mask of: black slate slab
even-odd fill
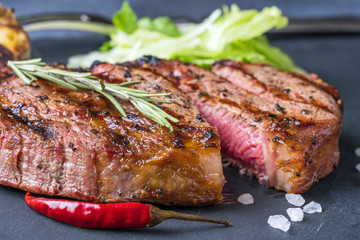
[[[154,228],[137,230],[90,230],[73,227],[47,218],[36,213],[27,207],[23,199],[25,192],[0,185],[0,239],[53,239],[87,239],[191,239],[357,239],[360,235],[360,173],[355,169],[355,165],[360,162],[360,157],[356,157],[354,151],[356,147],[360,147],[360,57],[360,36],[330,36],[332,37],[285,38],[272,40],[273,44],[278,46],[286,52],[301,66],[306,70],[318,73],[323,79],[339,89],[345,105],[343,132],[340,141],[341,158],[339,166],[335,171],[316,185],[303,195],[307,202],[314,201],[319,202],[323,208],[323,212],[311,215],[305,214],[304,222],[292,223],[291,228],[287,233],[268,227],[267,220],[270,214],[286,214],[286,209],[290,206],[284,198],[285,193],[262,187],[256,180],[239,175],[237,170],[233,168],[225,168],[225,174],[227,181],[224,191],[231,200],[243,193],[250,193],[254,196],[255,204],[246,206],[237,203],[199,208],[188,208],[174,207],[170,209],[188,213],[227,219],[233,223],[233,227],[229,228],[206,223],[185,222],[176,220],[169,220]],[[101,36],[75,32],[55,32],[31,34],[33,51],[33,57],[41,57],[46,61],[66,62],[68,57],[74,54],[87,52],[98,47],[105,38]]]

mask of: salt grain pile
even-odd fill
[[[312,214],[318,212],[318,213],[322,212],[322,208],[320,204],[313,201],[312,201],[304,206],[302,210],[300,207],[305,203],[305,199],[299,194],[286,194],[285,197],[288,202],[289,203],[295,206],[297,206],[297,208],[288,208],[286,211],[292,222],[299,222],[303,220],[304,216],[304,212],[307,213]],[[268,224],[272,227],[278,229],[279,229],[285,232],[289,230],[291,224],[290,222],[285,216],[281,215],[273,215],[268,218]]]

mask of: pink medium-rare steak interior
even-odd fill
[[[258,131],[254,131],[254,127],[249,127],[246,120],[238,117],[237,115],[230,112],[225,112],[220,109],[216,110],[204,104],[197,104],[203,117],[211,124],[217,127],[219,135],[221,136],[222,155],[231,160],[238,159],[243,159],[240,164],[241,164],[242,169],[247,169],[248,174],[255,175],[261,179],[267,174],[264,163],[262,144]]]

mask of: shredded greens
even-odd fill
[[[232,59],[242,61],[267,63],[287,71],[301,72],[302,70],[294,64],[290,57],[277,48],[270,45],[264,33],[274,28],[281,28],[287,26],[288,20],[277,7],[271,7],[265,8],[261,11],[253,10],[242,10],[234,4],[229,7],[225,6],[212,12],[203,22],[196,24],[188,24],[178,27],[167,17],[160,17],[153,19],[147,17],[138,19],[128,2],[124,2],[122,8],[114,15],[113,22],[115,29],[110,35],[110,41],[103,44],[99,51],[94,51],[87,54],[74,56],[69,59],[69,65],[75,67],[89,67],[94,60],[104,61],[112,63],[130,61],[145,55],[151,55],[167,59],[178,59],[196,64],[206,68],[210,66],[214,61],[222,59]]]

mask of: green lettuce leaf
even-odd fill
[[[132,9],[128,1],[124,1],[121,8],[114,15],[112,20],[114,25],[117,29],[129,34],[133,33],[137,28],[137,17],[135,13]]]
[[[152,19],[148,17],[144,17],[138,20],[137,16],[131,7],[127,0],[122,5],[121,9],[116,12],[113,17],[113,23],[115,27],[119,30],[128,34],[135,32],[139,28],[147,29],[153,31],[159,32],[172,37],[177,37],[181,35],[179,30],[177,27],[169,17],[159,17]],[[109,49],[109,46],[103,44],[102,51]]]
[[[85,55],[75,56],[69,59],[70,66],[78,66],[87,67],[95,60],[106,61],[112,63],[127,61],[131,61],[144,55],[153,55],[160,58],[171,59],[178,59],[208,68],[214,61],[222,59],[232,59],[242,61],[267,63],[283,70],[301,72],[302,70],[294,64],[290,57],[276,47],[271,46],[264,34],[268,31],[274,28],[281,28],[287,25],[288,19],[282,15],[281,10],[276,7],[271,7],[265,8],[261,11],[253,10],[240,10],[238,6],[234,4],[229,8],[225,6],[223,9],[217,9],[210,14],[203,22],[196,24],[188,24],[178,29],[169,18],[161,17],[155,19],[143,18],[138,21],[136,30],[131,33],[129,33],[119,28],[110,35],[110,41],[103,49],[110,49],[105,52],[95,51]]]

